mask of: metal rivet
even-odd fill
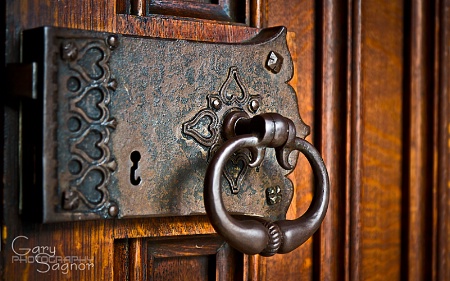
[[[76,132],[80,130],[81,126],[81,120],[76,117],[72,117],[67,121],[67,125],[68,129],[72,132]]]
[[[117,81],[115,79],[111,79],[108,84],[108,87],[113,90],[115,91],[117,87]]]
[[[275,186],[277,187],[270,187],[266,189],[266,196],[267,202],[269,205],[273,205],[278,203],[281,202],[282,197],[281,190],[279,186]]]
[[[64,210],[73,210],[79,207],[79,202],[80,201],[78,196],[74,191],[70,190],[67,190],[63,192],[63,202],[62,206]]]
[[[66,42],[61,45],[62,53],[62,59],[69,61],[72,61],[76,59],[78,54],[78,50],[76,46],[73,42]]]
[[[68,165],[69,171],[71,174],[76,175],[80,173],[82,168],[80,161],[76,160],[71,160]]]
[[[110,35],[109,37],[108,35],[107,42],[108,46],[109,44],[110,49],[114,49],[118,47],[119,45],[119,40],[117,36],[115,35]]]
[[[115,204],[113,204],[111,205],[110,206],[108,210],[108,214],[112,217],[116,217],[118,215],[119,211],[118,205],[117,207]]]
[[[254,113],[256,113],[258,110],[260,106],[260,104],[258,100],[251,100],[249,106],[250,110]]]
[[[283,57],[279,54],[273,51],[272,50],[269,54],[266,64],[266,66],[271,72],[275,73],[275,74],[280,72],[283,62]]]
[[[67,87],[69,91],[75,92],[79,90],[81,84],[79,79],[75,77],[70,77],[67,81]]]
[[[220,110],[222,106],[222,102],[219,99],[215,98],[213,98],[211,104],[212,102],[212,107],[217,110]]]

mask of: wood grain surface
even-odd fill
[[[403,3],[399,1],[391,1],[382,5],[375,1],[368,2],[356,1],[353,6],[354,12],[352,35],[355,41],[352,52],[352,110],[350,134],[353,140],[349,160],[351,164],[350,193],[351,200],[350,207],[351,221],[350,236],[350,280],[400,280],[401,256],[401,240],[402,214],[401,210],[402,188],[402,148],[403,62]]]

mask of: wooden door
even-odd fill
[[[296,71],[290,83],[296,89],[301,117],[312,129],[308,138],[321,152],[329,172],[331,183],[331,194],[328,212],[320,230],[310,240],[293,252],[268,258],[240,254],[229,247],[216,235],[205,216],[92,221],[46,224],[25,221],[19,214],[18,148],[20,103],[2,93],[2,216],[1,273],[4,280],[321,280],[450,280],[450,240],[449,133],[450,2],[445,0],[427,1],[316,1],[149,1],[130,0],[102,1],[58,1],[6,0],[2,5],[2,65],[20,61],[20,34],[25,29],[46,25],[160,37],[222,42],[236,42],[252,38],[261,27],[285,25],[289,32],[288,40]],[[292,177],[295,193],[287,218],[299,217],[307,208],[312,197],[313,177],[306,160],[301,157]],[[63,262],[55,269],[29,262],[20,262],[13,259],[36,246],[47,246],[60,257],[78,257],[73,268],[62,268]],[[6,68],[2,68],[2,81],[4,86]]]

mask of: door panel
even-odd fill
[[[115,240],[114,245],[114,280],[214,280],[243,280],[243,254],[229,247],[221,238],[216,235],[198,235],[194,236],[181,236],[165,238],[130,238]]]

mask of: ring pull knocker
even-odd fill
[[[275,113],[265,113],[249,118],[245,112],[236,111],[228,114],[223,123],[224,136],[228,139],[218,150],[211,160],[206,172],[204,186],[204,197],[206,212],[215,230],[234,248],[248,255],[258,254],[269,256],[279,253],[287,253],[295,249],[306,241],[319,227],[325,215],[328,206],[329,196],[329,182],[327,170],[319,153],[310,143],[296,136],[294,124],[291,120]],[[294,220],[282,220],[273,222],[255,219],[239,220],[231,216],[224,207],[221,191],[221,175],[229,157],[242,148],[248,148],[252,156],[251,167],[256,167],[263,161],[266,148],[275,148],[277,161],[285,170],[294,168],[288,162],[289,154],[294,150],[298,150],[305,155],[311,166],[316,179],[314,194],[311,204],[306,212],[300,217]]]

